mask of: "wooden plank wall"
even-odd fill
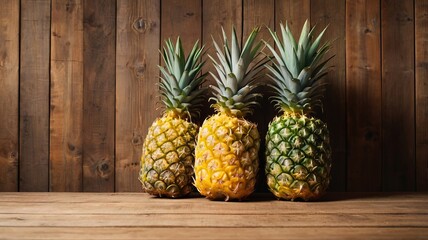
[[[327,0],[124,0],[93,1],[77,0],[14,0],[2,5],[0,14],[0,191],[140,191],[140,185],[137,179],[142,145],[148,127],[159,114],[157,89],[159,56],[158,50],[166,38],[175,38],[180,35],[187,50],[198,39],[207,46],[207,54],[213,54],[212,39],[221,40],[221,25],[229,35],[233,25],[239,36],[247,36],[255,25],[267,26],[277,29],[280,22],[287,22],[296,35],[306,19],[317,25],[317,31],[328,25],[327,38],[334,39],[332,68],[326,79],[328,83],[322,117],[329,125],[333,152],[332,191],[428,191],[428,0]],[[252,117],[263,135],[274,112],[266,97],[262,100],[263,113]],[[271,41],[265,28],[259,37]],[[266,191],[261,175],[258,191]],[[212,65],[206,64],[204,71],[212,70]],[[203,118],[212,111],[203,110]]]

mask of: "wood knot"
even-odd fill
[[[142,143],[142,136],[139,134],[135,134],[134,132],[134,135],[132,139],[132,145],[137,146],[141,145]]]
[[[193,12],[189,12],[185,14],[190,17],[195,15],[194,14]]]
[[[75,0],[68,0],[68,1],[65,6],[66,8],[66,12],[72,13],[76,5],[77,4],[73,1]]]
[[[378,140],[378,136],[377,133],[371,130],[367,130],[364,136],[365,140],[370,141],[376,141]]]
[[[144,63],[140,64],[139,64],[135,66],[134,71],[136,77],[141,78],[144,76],[144,73],[146,69],[146,64]]]
[[[147,25],[149,25],[146,20],[145,20],[140,17],[141,18],[136,19],[133,24],[133,29],[138,32],[141,33],[145,33],[147,28],[150,27]]]
[[[10,163],[14,166],[18,166],[18,152],[14,151],[13,151],[9,153],[9,157]]]
[[[106,163],[101,164],[101,168],[100,166],[101,171],[105,172],[108,171],[109,167],[110,166]]]

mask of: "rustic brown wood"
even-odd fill
[[[258,40],[262,41],[266,41],[273,45],[273,41],[267,28],[274,30],[275,20],[275,4],[274,0],[261,1],[253,0],[245,0],[243,3],[243,43],[255,27],[262,27],[258,35]],[[266,134],[269,122],[275,117],[275,110],[270,102],[269,98],[271,95],[271,90],[267,87],[260,87],[255,91],[257,91],[263,94],[263,98],[256,99],[263,107],[263,114],[253,114],[247,117],[248,120],[256,123],[259,132],[261,136],[265,136]],[[265,166],[263,156],[259,162],[259,171],[256,189],[258,192],[267,191],[266,186],[266,179],[264,170]],[[262,137],[260,154],[263,155],[265,151],[265,142],[264,137]],[[258,80],[261,82],[268,82],[269,80],[265,75]],[[262,107],[259,106],[254,108],[254,112],[259,112]],[[256,62],[261,60],[265,55],[263,54],[254,61]],[[261,74],[267,74],[266,70]]]
[[[347,166],[348,190],[355,191],[377,191],[381,190],[381,171],[382,167],[381,148],[381,74],[380,41],[380,7],[378,1],[350,0],[346,2],[346,69],[347,133]]]
[[[162,214],[92,214],[88,215],[72,214],[19,214],[9,213],[11,214],[0,215],[0,226],[9,227],[21,226],[26,227],[34,226],[39,227],[83,227],[87,226],[96,227],[125,227],[129,226],[142,227],[188,227],[192,228],[199,227],[241,227],[245,228],[252,227],[274,227],[278,228],[285,227],[406,227],[411,226],[417,228],[428,228],[428,215],[424,214],[364,214],[362,217],[361,214],[310,214],[290,215],[286,214],[278,215],[270,215],[262,214],[258,215],[248,214],[231,215],[229,214],[177,214],[172,213]]]
[[[19,98],[19,12],[19,1],[5,1],[0,9],[0,43],[0,107],[1,111],[0,118],[0,191],[18,191],[18,144],[19,118],[18,114]]]
[[[428,191],[428,27],[428,0],[419,0],[415,2],[415,69],[416,83],[416,104],[415,108],[416,114],[416,174],[416,189],[419,191]]]
[[[213,38],[219,45],[223,39],[221,29],[224,28],[225,32],[229,37],[232,31],[232,27],[235,27],[238,38],[241,38],[242,34],[242,12],[243,10],[242,1],[234,0],[203,0],[203,34],[202,38],[207,47],[205,59],[207,62],[203,70],[204,72],[213,71],[214,69],[211,62],[208,57],[208,55],[215,57],[215,49],[213,45],[212,40]],[[215,83],[215,81],[208,75],[207,85]]]
[[[276,28],[278,31],[280,22],[284,24],[287,22],[290,29],[295,37],[300,36],[300,32],[304,23],[308,19],[310,22],[311,12],[311,0],[301,0],[297,1],[293,0],[276,0],[275,8]]]
[[[19,162],[20,180],[19,187],[21,191],[48,191],[49,187],[49,97],[49,71],[50,27],[50,0],[44,0],[36,1],[22,0],[20,7],[21,12],[20,47],[20,138]]]
[[[346,65],[345,42],[345,14],[346,10],[345,1],[339,0],[330,1],[327,5],[325,1],[319,0],[313,0],[311,3],[311,21],[313,26],[316,25],[316,30],[317,34],[327,26],[329,26],[324,36],[324,41],[332,41],[332,48],[329,54],[335,56],[330,62],[331,69],[325,79],[326,84],[326,89],[323,108],[326,122],[330,133],[330,138],[333,155],[331,190],[334,191],[346,191]]]
[[[390,191],[410,191],[415,190],[415,141],[414,80],[414,11],[413,1],[389,0],[381,0],[382,16],[381,22],[382,36],[382,150],[382,167],[383,190]]]
[[[270,195],[253,195],[255,201],[239,202],[229,202],[211,201],[202,198],[168,199],[156,198],[140,193],[6,193],[2,193],[0,208],[0,238],[13,239],[63,238],[122,239],[131,237],[189,239],[199,238],[244,239],[282,239],[286,236],[296,236],[292,238],[342,239],[344,238],[359,239],[365,236],[369,238],[408,239],[425,238],[428,233],[428,193],[373,193],[369,194],[347,193],[334,193],[329,196],[330,201],[309,203],[301,202],[290,202],[274,200]]]
[[[276,31],[280,22],[288,21],[294,34],[298,35],[304,21],[309,18],[312,24],[318,23],[317,31],[330,23],[325,39],[335,39],[331,53],[337,56],[331,61],[334,66],[327,77],[327,92],[324,100],[325,118],[330,130],[333,153],[333,175],[330,190],[370,191],[389,190],[428,190],[428,117],[427,50],[427,0],[405,1],[392,0],[374,1],[358,0],[354,1],[284,0],[255,1],[249,0],[163,0],[144,5],[150,1],[122,0],[118,1],[48,0],[24,0],[1,3],[0,13],[0,191],[36,191],[139,191],[139,184],[136,179],[141,145],[148,125],[160,114],[155,84],[158,73],[154,65],[160,63],[157,50],[164,38],[181,35],[187,50],[196,39],[201,37],[211,55],[213,51],[211,35],[219,42],[223,25],[229,36],[233,25],[237,28],[239,37],[247,35],[252,24],[263,23],[272,26],[270,22],[273,17]],[[160,19],[152,32],[140,32],[148,26],[142,16],[150,10]],[[262,131],[271,113],[262,114],[258,111],[252,118]],[[262,100],[263,113],[272,107],[263,88],[266,98]],[[211,113],[208,101],[202,112],[202,119]],[[262,180],[257,191],[267,191]],[[203,71],[213,70],[209,60]],[[142,74],[141,81],[134,77]],[[214,82],[209,78],[206,85]]]
[[[242,25],[243,11],[242,0],[203,0],[202,13],[203,11],[202,26],[202,38],[206,48],[206,54],[202,58],[207,62],[203,68],[202,72],[216,72],[208,56],[209,55],[216,58],[214,45],[213,44],[213,39],[219,44],[221,44],[223,40],[222,33],[222,27],[227,35],[230,36],[233,27],[235,27],[238,39],[242,38]],[[214,111],[210,106],[213,102],[207,102],[202,111],[202,120],[206,117],[211,115]],[[216,83],[210,74],[209,74],[204,85],[208,86]],[[207,98],[211,97],[210,91],[208,91]]]
[[[147,130],[158,114],[156,110],[158,73],[160,32],[160,4],[158,0],[147,0],[143,1],[133,0],[121,0],[117,2],[117,34],[116,63],[116,166],[116,191],[141,191],[141,187],[138,178],[142,145],[147,132]]]
[[[52,0],[52,7],[51,40],[51,78],[50,119],[50,191],[82,191],[82,136],[83,114],[83,17],[82,0]]]
[[[202,214],[209,215],[213,214],[226,215],[276,215],[338,214],[387,214],[391,212],[392,207],[395,214],[428,214],[427,202],[421,201],[427,198],[419,199],[414,199],[400,202],[396,197],[401,199],[403,197],[395,195],[392,200],[380,197],[372,197],[368,199],[351,199],[339,200],[341,199],[333,195],[331,201],[314,202],[309,204],[314,210],[308,214],[307,203],[303,202],[299,202],[293,203],[293,208],[285,208],[281,205],[287,204],[277,200],[270,196],[266,196],[266,198],[251,198],[246,202],[238,202],[226,204],[222,202],[205,202],[208,200],[201,198],[197,198],[190,200],[184,199],[167,201],[139,195],[137,200],[136,196],[123,197],[114,201],[105,201],[101,204],[94,202],[96,198],[100,198],[100,196],[93,198],[86,197],[86,198],[79,197],[81,201],[61,201],[58,196],[46,198],[39,197],[38,200],[28,201],[20,201],[20,199],[13,201],[2,201],[0,207],[0,214],[6,214],[10,213],[10,209],[16,207],[17,203],[21,204],[20,208],[14,210],[13,214],[41,214],[48,213],[53,215],[60,214],[75,214],[80,215],[101,214],[105,214],[107,208],[109,214],[168,214],[172,213],[179,214]],[[43,199],[48,201],[43,202]]]
[[[165,40],[170,39],[175,43],[177,37],[180,37],[183,45],[184,51],[188,54],[198,39],[201,46],[203,44],[202,37],[202,0],[163,0],[161,7],[161,32],[160,37],[161,41],[160,43],[162,47],[165,45]],[[194,118],[191,120],[199,124],[206,115],[202,113],[202,118]],[[164,64],[162,60],[161,62],[162,66]]]
[[[115,95],[115,34],[116,2],[113,0],[103,1],[101,0],[83,1],[84,27],[84,63],[83,122],[83,191],[114,191],[114,159]]]
[[[85,203],[98,202],[100,198],[103,198],[103,203],[146,203],[150,202],[154,205],[166,205],[171,204],[171,200],[175,203],[193,205],[206,204],[202,197],[194,196],[174,200],[163,198],[159,198],[145,194],[137,193],[81,193],[69,192],[61,193],[35,192],[29,193],[10,192],[1,194],[0,202],[3,203],[9,202],[30,205],[34,203]],[[413,206],[414,203],[426,203],[426,193],[422,192],[408,192],[396,193],[390,192],[386,193],[382,192],[330,192],[319,201],[310,203],[300,202],[277,201],[275,197],[270,193],[258,193],[251,195],[248,201],[240,202],[228,202],[227,204],[232,208],[240,205],[245,206],[245,204],[270,204],[273,202],[278,202],[278,204],[303,204],[303,206],[320,204],[325,207],[327,204],[334,204],[340,201],[342,205],[350,201],[364,205],[370,203],[387,202],[397,204],[402,203],[405,205]],[[226,207],[222,201],[211,201],[212,207],[222,206]],[[306,209],[300,209],[301,212]],[[103,207],[101,203],[99,207]]]
[[[186,52],[189,52],[193,46],[196,40],[201,40],[201,36],[202,8],[202,0],[162,0],[161,19],[161,25],[162,23],[161,32],[161,43],[163,44],[166,39],[171,38],[174,42],[179,35],[182,40],[183,46]]]
[[[266,41],[273,45],[273,40],[272,40],[267,27],[274,29],[275,17],[274,19],[275,13],[275,4],[274,0],[261,1],[253,0],[243,0],[243,34],[244,38],[247,38],[249,34],[250,34],[254,27],[261,27],[260,33],[258,35],[258,39]]]
[[[140,227],[117,227],[113,228],[99,227],[70,227],[66,228],[46,227],[42,228],[26,227],[0,227],[0,236],[5,236],[9,239],[55,239],[59,237],[66,239],[137,239],[143,236],[147,239],[166,239],[187,240],[208,238],[213,239],[223,239],[227,240],[246,239],[263,239],[282,240],[286,236],[293,239],[397,239],[420,239],[426,237],[427,232],[427,228],[420,228],[416,229],[411,227],[389,228],[391,227],[380,228],[364,227],[354,228],[332,227],[311,227],[310,229],[303,227],[281,228],[190,228],[174,227],[162,228]]]

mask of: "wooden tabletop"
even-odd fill
[[[298,202],[278,201],[269,194],[258,194],[243,202],[228,202],[212,201],[199,197],[179,199],[169,199],[155,198],[143,193],[0,193],[0,239],[173,239],[323,239],[428,239],[428,193],[330,193],[320,202]]]

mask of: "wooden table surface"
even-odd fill
[[[243,202],[229,202],[211,201],[198,197],[179,199],[168,199],[154,198],[144,193],[0,193],[0,239],[166,239],[323,239],[428,239],[428,193],[330,193],[320,202],[298,202],[278,201],[269,194],[258,194]]]

